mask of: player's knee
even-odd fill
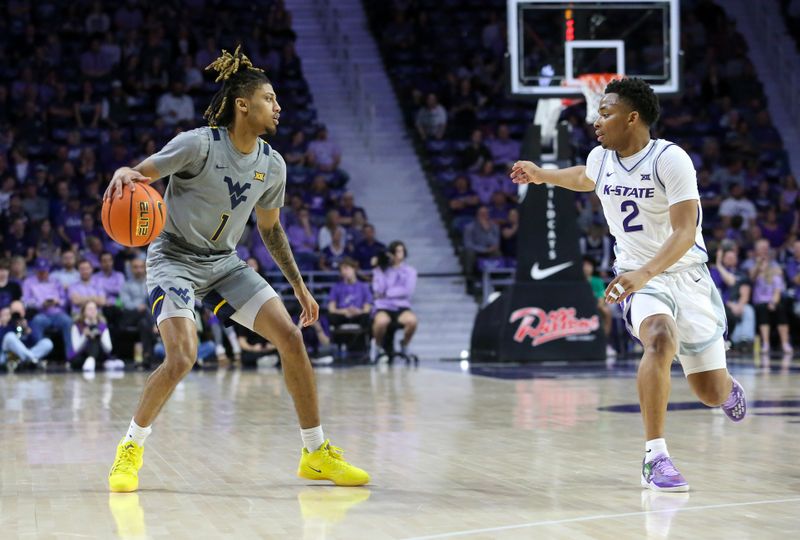
[[[286,331],[278,343],[275,344],[282,356],[291,356],[292,354],[305,349],[302,332],[297,326],[291,326],[291,328]]]
[[[197,347],[188,340],[185,342],[181,342],[173,344],[168,351],[165,360],[165,369],[167,373],[172,379],[179,380],[185,376],[192,368],[197,358]]]
[[[714,378],[706,381],[700,380],[693,381],[693,388],[699,400],[704,404],[711,407],[717,407],[726,401],[730,394],[730,384],[729,379]]]
[[[653,323],[648,330],[645,346],[646,352],[657,359],[669,362],[671,362],[677,351],[676,337],[671,327],[666,324],[660,323]]]

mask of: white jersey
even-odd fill
[[[635,270],[641,267],[653,258],[673,231],[670,222],[669,207],[682,201],[697,200],[697,214],[695,242],[691,249],[666,271],[677,271],[709,261],[702,233],[702,214],[695,170],[691,159],[685,151],[675,144],[661,139],[649,141],[647,146],[635,155],[621,159],[615,151],[602,149],[601,145],[593,149],[588,156],[585,174],[596,183],[595,191],[600,199],[611,233],[615,239],[616,268],[621,271]]]

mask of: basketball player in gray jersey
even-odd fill
[[[224,50],[222,56],[205,69],[215,69],[222,85],[205,114],[210,126],[179,134],[160,151],[133,168],[122,167],[116,171],[104,197],[121,197],[124,189],[136,190],[136,183],[170,177],[165,199],[167,214],[163,232],[148,248],[147,265],[151,312],[159,328],[166,351],[165,361],[149,376],[127,434],[120,443],[108,478],[111,492],[129,492],[138,489],[138,472],[143,462],[144,442],[158,413],[178,383],[191,370],[197,355],[197,337],[194,316],[195,299],[200,300],[224,322],[235,321],[271,341],[280,353],[285,380],[299,418],[303,447],[297,475],[310,480],[329,480],[339,485],[361,485],[370,481],[368,473],[343,461],[341,451],[325,440],[321,426],[314,377],[302,337],[273,288],[236,255],[235,248],[254,209],[263,241],[295,292],[302,308],[300,322],[307,327],[317,320],[319,307],[304,283],[278,218],[287,180],[284,158],[259,137],[260,133],[275,134],[281,110],[274,89],[265,75],[237,48],[233,55]]]

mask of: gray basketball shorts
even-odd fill
[[[147,270],[147,284],[151,313],[157,325],[167,318],[180,317],[194,319],[195,299],[199,300],[216,315],[221,322],[227,326],[234,321],[252,330],[257,313],[263,304],[278,295],[267,281],[239,258],[236,252],[201,254],[187,246],[160,236],[148,247],[146,266]]]

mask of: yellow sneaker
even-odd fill
[[[310,480],[329,480],[340,486],[357,486],[367,484],[370,479],[369,474],[363,470],[347,463],[343,458],[341,449],[333,446],[332,447],[327,439],[324,444],[314,452],[308,452],[307,448],[303,448],[297,472],[298,477]]]
[[[132,441],[126,443],[123,439],[117,447],[116,458],[109,473],[109,487],[112,492],[132,492],[137,490],[138,486],[138,470],[142,467],[144,448]]]

